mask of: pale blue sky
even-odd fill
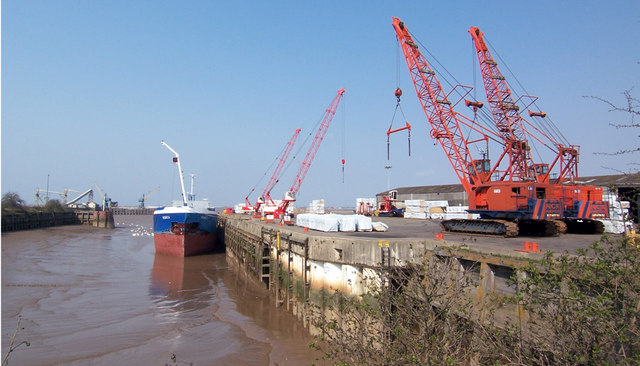
[[[598,96],[623,104],[622,92],[633,88],[637,98],[640,93],[640,1],[439,1],[23,1],[2,1],[2,193],[13,191],[32,204],[35,188],[45,188],[49,173],[51,191],[92,189],[95,182],[120,205],[135,205],[142,194],[161,187],[146,203],[159,206],[180,197],[170,153],[159,142],[164,140],[181,154],[185,175],[196,174],[196,194],[221,207],[238,204],[259,180],[297,128],[303,129],[294,150],[302,161],[309,145],[299,148],[324,113],[339,88],[347,90],[298,196],[298,206],[307,206],[313,199],[325,199],[327,206],[353,206],[357,197],[371,197],[387,188],[387,165],[391,165],[390,187],[459,183],[441,148],[433,143],[403,60],[398,64],[398,47],[390,18],[401,17],[413,35],[463,84],[476,86],[475,96],[481,101],[484,96],[472,49],[469,26],[479,26],[511,70],[571,143],[581,145],[580,172],[583,176],[629,171],[639,156],[607,157],[593,153],[638,147],[638,130],[621,131],[607,125],[612,122],[629,122],[628,116],[608,112],[608,106],[583,96]],[[392,136],[391,160],[387,160],[386,132],[395,108],[394,90],[398,85],[405,90],[401,105],[412,126],[412,154],[409,158],[405,133]],[[271,196],[279,199],[290,185],[298,169],[297,161],[286,170]],[[270,171],[250,198],[252,203],[267,182]],[[344,151],[346,164],[343,184],[340,161]]]

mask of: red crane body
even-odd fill
[[[327,110],[310,147],[289,190],[285,194],[281,202],[275,212],[275,217],[281,217],[285,214],[290,203],[296,200],[296,195],[313,161],[321,143],[330,125],[337,108],[345,89],[341,88],[338,91],[330,106]]]
[[[291,152],[297,138],[301,130],[298,127],[295,131],[292,137],[285,147],[284,151],[279,160],[278,164],[275,169],[271,177],[262,194],[256,202],[253,207],[254,215],[259,215],[261,205],[264,203],[275,205],[273,200],[270,195],[272,189],[279,180],[279,177],[286,161]]]
[[[469,31],[475,47],[487,98],[489,103],[494,121],[502,136],[511,158],[514,175],[520,180],[534,180],[541,183],[549,183],[550,172],[558,165],[559,173],[547,195],[551,197],[562,201],[562,205],[566,223],[575,228],[579,223],[578,230],[599,231],[603,229],[602,224],[596,221],[585,224],[584,220],[602,218],[608,218],[608,204],[602,201],[602,189],[599,187],[574,184],[578,177],[578,167],[579,147],[575,145],[566,147],[556,140],[541,131],[522,117],[505,78],[498,68],[498,64],[493,58],[484,40],[484,34],[476,27],[471,27]],[[547,164],[535,164],[530,157],[530,149],[526,138],[527,134],[539,141],[543,139],[554,145],[556,156],[551,165]],[[529,116],[545,118],[547,113],[535,111],[529,111]],[[525,124],[537,130],[537,134],[531,133],[526,129]],[[589,224],[595,228],[588,228]]]

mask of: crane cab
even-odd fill
[[[283,201],[291,202],[296,201],[296,196],[295,192],[291,191],[287,191],[285,194],[284,198],[283,196]]]
[[[540,183],[548,183],[549,179],[549,164],[545,164],[543,163],[541,164],[534,164],[534,168],[535,180]]]
[[[474,160],[468,165],[469,169],[470,179],[470,183],[474,184],[478,184],[482,182],[490,181],[490,174],[491,168],[489,159],[480,159],[478,160]]]

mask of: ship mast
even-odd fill
[[[171,151],[174,155],[173,160],[173,162],[178,164],[178,168],[179,174],[182,193],[182,196],[183,206],[188,206],[187,202],[185,188],[182,169],[181,170],[181,165],[179,157],[179,154],[172,148],[162,140],[161,144]]]
[[[191,177],[190,182],[190,192],[188,198],[189,201],[193,201],[195,200],[194,187],[194,180],[195,174],[191,174],[190,177]]]

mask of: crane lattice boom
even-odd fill
[[[265,203],[273,205],[275,204],[273,200],[270,195],[270,193],[273,188],[278,181],[283,168],[286,161],[291,152],[297,138],[301,130],[299,128],[295,130],[294,134],[286,146],[283,153],[280,158],[278,164],[275,169],[259,200],[257,200],[254,206],[254,212],[259,212],[260,207],[262,203]]]
[[[313,161],[321,143],[330,125],[337,108],[345,89],[341,87],[338,91],[330,106],[327,110],[311,145],[289,190],[285,195],[276,212],[277,214],[281,215],[285,213],[290,202],[294,201],[297,193]]]
[[[451,101],[447,99],[448,95],[444,91],[435,74],[413,40],[408,30],[400,19],[394,17],[392,23],[406,61],[417,95],[429,122],[432,128],[431,137],[437,140],[445,152],[455,172],[466,191],[470,194],[472,184],[478,184],[490,178],[485,174],[481,174],[484,169],[473,164],[468,142],[463,135],[461,127],[462,122],[459,115],[454,111]],[[481,140],[488,141],[486,134],[477,130],[483,136]]]
[[[503,139],[511,161],[509,174],[516,180],[535,180],[541,182],[548,182],[551,171],[558,165],[559,171],[555,182],[574,181],[578,178],[578,166],[579,146],[574,145],[566,146],[542,131],[523,117],[519,108],[505,79],[484,40],[484,34],[476,27],[471,27],[469,31],[475,47],[487,98],[496,125]],[[552,144],[557,155],[551,164],[535,164],[531,156],[527,135],[547,146],[547,140]],[[537,111],[529,111],[529,117],[546,117],[546,113]],[[536,133],[529,131],[526,126],[532,128]]]
[[[520,115],[519,108],[514,100],[510,89],[484,41],[482,32],[476,27],[471,27],[469,32],[472,36],[476,50],[487,98],[498,132],[502,136],[510,162],[507,174],[509,180],[529,180],[535,178],[534,163],[531,158],[530,149],[525,133],[524,120]]]

